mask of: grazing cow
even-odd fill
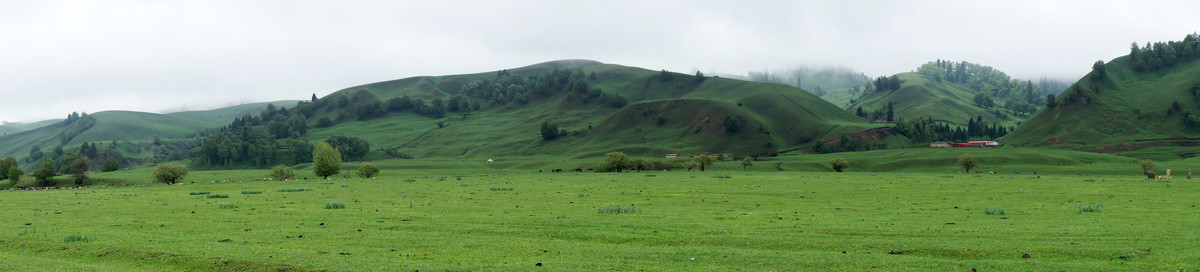
[[[590,172],[595,170],[592,168],[588,168],[585,170]]]
[[[563,172],[563,169],[554,169],[553,172],[558,173]]]
[[[1144,174],[1145,174],[1148,179],[1155,179],[1156,177],[1156,173],[1152,171],[1146,170]]]
[[[1192,177],[1192,171],[1190,168],[1187,173],[1187,179],[1191,179]]]
[[[571,170],[573,172],[580,172],[584,171],[580,168],[576,168]]]

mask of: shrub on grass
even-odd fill
[[[236,203],[232,202],[220,202],[219,201],[218,206],[220,209],[228,209],[237,208],[237,207]]]
[[[278,191],[276,192],[298,192],[309,191],[309,189],[301,188],[281,188],[276,190]]]
[[[597,208],[597,214],[628,214],[637,213],[641,210],[638,207],[630,205],[631,206],[623,206],[618,205],[614,206],[609,206],[601,207]]]
[[[377,175],[380,171],[380,169],[370,164],[365,164],[357,171],[357,175],[361,178],[371,178]]]
[[[832,168],[837,172],[842,172],[850,166],[849,162],[845,160],[845,159],[841,157],[838,157],[831,160],[830,163],[831,168]]]
[[[173,184],[177,182],[188,174],[188,169],[184,165],[172,164],[166,163],[168,164],[158,164],[152,174],[152,178],[157,182],[163,182],[169,184]]]
[[[1104,207],[1103,203],[1091,203],[1087,204],[1077,204],[1077,205],[1079,212],[1100,212],[1102,211]]]
[[[205,198],[229,198],[229,195],[227,194],[210,194],[205,196],[207,197]]]
[[[65,237],[64,237],[63,241],[66,242],[89,242],[91,241],[90,237],[86,236],[76,235],[69,235]]]
[[[489,189],[492,191],[512,191],[515,189],[512,187],[493,187]]]
[[[1144,172],[1148,172],[1154,169],[1157,165],[1153,160],[1145,159],[1147,160],[1143,160],[1139,163]]]
[[[338,202],[329,202],[325,204],[325,209],[344,209],[346,205],[344,203]]]
[[[240,192],[243,194],[262,194],[263,192],[259,190],[244,190]]]
[[[985,210],[985,214],[988,215],[1006,215],[1006,211],[1005,209],[991,208],[986,208]]]
[[[271,176],[273,180],[285,180],[292,179],[295,175],[292,169],[287,166],[281,165],[272,169]]]
[[[188,193],[190,194],[188,195],[207,195],[211,193],[212,192],[204,191],[192,191]]]

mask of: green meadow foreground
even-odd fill
[[[346,271],[452,270],[685,270],[689,271],[768,270],[1081,270],[1166,271],[1200,269],[1200,207],[1200,185],[1179,175],[1170,183],[1129,176],[1083,175],[783,172],[695,171],[624,173],[521,173],[496,171],[462,174],[447,170],[441,175],[404,177],[405,170],[388,170],[383,178],[212,183],[201,181],[208,172],[198,170],[184,184],[40,191],[0,191],[0,207],[7,215],[0,225],[0,270],[147,271],[182,270],[323,270]]]

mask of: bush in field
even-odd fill
[[[338,202],[329,202],[325,204],[325,208],[328,209],[344,209],[346,205],[344,203]]]
[[[188,174],[188,170],[185,165],[171,164],[167,164],[158,164],[152,174],[152,179],[157,182],[163,182],[169,184],[175,184]]]
[[[969,154],[964,154],[958,158],[958,165],[964,172],[968,173],[974,168],[978,167],[978,160],[973,156]]]
[[[743,170],[746,170],[747,167],[753,166],[753,158],[749,156],[747,156],[742,162]]]
[[[830,164],[831,168],[832,168],[837,172],[842,172],[850,166],[849,162],[845,160],[845,159],[841,157],[836,157],[838,158],[831,159]]]
[[[115,171],[119,169],[119,165],[118,161],[114,158],[113,157],[109,157],[107,158],[106,158],[101,169],[102,172],[110,172]]]
[[[601,172],[620,172],[625,169],[632,168],[634,161],[629,157],[625,154],[621,152],[612,152],[605,155],[605,160],[597,166],[596,171]]]
[[[370,164],[365,164],[357,171],[357,175],[361,178],[370,178],[376,176],[380,171],[380,169]]]
[[[273,180],[285,180],[292,179],[295,175],[293,171],[290,167],[284,165],[280,165],[272,169],[271,176]]]
[[[1147,172],[1153,170],[1158,165],[1152,160],[1147,159],[1145,160],[1140,161],[1140,165],[1143,170],[1143,172]]]
[[[341,154],[329,144],[322,142],[316,144],[313,153],[313,168],[314,174],[326,179],[330,176],[339,173],[342,161]]]
[[[1090,203],[1088,204],[1077,204],[1077,209],[1078,207],[1079,212],[1100,212],[1104,209],[1104,204],[1102,203]]]

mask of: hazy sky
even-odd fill
[[[839,65],[860,70],[873,77],[911,70],[932,59],[963,60],[993,66],[1016,77],[1030,79],[1046,76],[1074,80],[1088,71],[1093,62],[1128,54],[1130,42],[1178,40],[1200,29],[1200,1],[630,1],[289,1],[2,1],[0,9],[0,121],[28,121],[62,117],[73,111],[131,110],[157,112],[203,109],[249,102],[305,99],[355,85],[414,76],[471,73],[518,67],[556,59],[586,59],[652,69],[733,73],[800,66]]]

